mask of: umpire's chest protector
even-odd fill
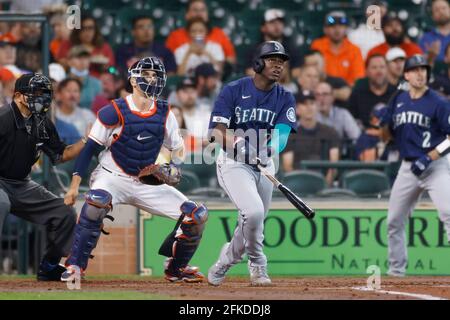
[[[165,128],[165,124],[169,110],[168,105],[166,101],[157,101],[156,106],[153,111],[148,114],[143,115],[137,112],[131,110],[124,99],[115,99],[113,104],[122,122],[122,129],[119,135],[115,137],[110,149],[114,160],[119,167],[126,173],[130,175],[137,175],[141,169],[155,162],[157,158],[164,140]]]

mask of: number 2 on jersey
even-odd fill
[[[424,131],[423,134],[423,139],[424,137],[422,147],[424,148],[428,148],[430,147],[430,143],[431,133],[428,131]]]

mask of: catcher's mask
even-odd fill
[[[159,58],[155,57],[146,57],[133,64],[128,71],[128,81],[132,78],[136,78],[136,83],[139,89],[144,93],[146,97],[150,99],[155,100],[159,97],[162,92],[164,88],[166,83],[167,77],[164,65]],[[155,72],[152,76],[150,71]]]

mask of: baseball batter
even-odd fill
[[[444,224],[448,237],[450,241],[450,198],[448,193],[450,189],[450,170],[449,163],[443,156],[450,151],[450,141],[447,137],[450,133],[450,103],[435,91],[427,87],[431,69],[423,56],[415,55],[408,59],[405,65],[404,77],[409,82],[409,90],[401,92],[390,104],[388,111],[382,120],[384,140],[393,138],[400,151],[403,160],[390,195],[388,214],[388,244],[389,266],[388,275],[397,276],[404,276],[407,263],[407,251],[405,237],[405,225],[415,206],[422,192],[427,190],[439,213],[439,217]]]
[[[86,270],[89,258],[98,241],[102,226],[102,222],[114,205],[120,203],[133,205],[150,213],[178,220],[177,227],[167,238],[160,249],[160,253],[168,257],[165,268],[166,279],[170,281],[201,282],[204,278],[197,268],[187,266],[199,244],[208,214],[206,207],[189,200],[171,185],[178,183],[181,175],[177,165],[182,162],[184,151],[184,144],[180,135],[176,119],[170,110],[165,100],[158,99],[166,83],[166,73],[163,63],[157,57],[146,57],[130,67],[128,77],[133,93],[124,99],[116,99],[99,111],[87,143],[75,165],[75,170],[70,189],[65,197],[65,204],[74,205],[81,180],[95,151],[107,147],[99,156],[99,165],[91,175],[90,187],[75,230],[75,236],[70,255],[66,262],[67,270],[60,279],[64,281],[74,281]],[[171,151],[172,163],[161,165],[154,164],[163,145]]]
[[[251,285],[270,285],[271,281],[267,273],[267,259],[263,252],[264,220],[268,213],[274,185],[256,168],[258,163],[264,165],[271,174],[275,173],[274,162],[270,157],[273,153],[282,151],[286,144],[290,131],[296,130],[295,101],[293,95],[276,83],[280,79],[285,63],[289,58],[281,44],[275,41],[267,41],[257,48],[253,66],[255,73],[254,77],[245,77],[227,84],[222,90],[216,101],[210,120],[211,140],[219,143],[222,147],[217,162],[217,172],[219,183],[239,211],[238,224],[230,243],[225,244],[218,260],[208,271],[208,283],[216,286],[222,283],[229,268],[242,260],[245,252],[248,257]]]

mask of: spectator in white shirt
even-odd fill
[[[195,18],[187,22],[186,29],[192,41],[177,48],[174,53],[178,68],[177,73],[179,75],[187,75],[192,76],[194,71],[197,66],[203,63],[212,63],[219,72],[222,72],[225,58],[224,52],[220,44],[206,39],[208,32],[208,26],[204,20],[200,18]]]
[[[349,139],[354,141],[361,135],[361,130],[353,117],[348,110],[335,106],[334,103],[333,91],[331,85],[326,82],[320,82],[316,88],[314,93],[318,107],[319,112],[317,118],[318,121],[329,126],[334,128],[338,133],[341,139]]]

